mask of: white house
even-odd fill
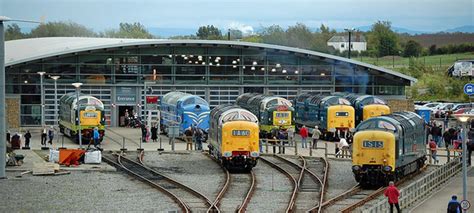
[[[349,50],[349,39],[348,35],[342,36],[336,35],[334,36],[328,40],[327,45],[333,47],[340,52],[347,51]],[[357,34],[355,35],[351,35],[351,51],[359,51],[357,52],[366,51],[367,49],[367,43],[363,35]]]

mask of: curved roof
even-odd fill
[[[185,44],[226,46],[243,47],[251,47],[258,48],[279,50],[315,56],[327,58],[350,63],[376,70],[405,79],[411,82],[417,82],[415,78],[387,69],[358,61],[341,57],[313,51],[297,48],[259,43],[244,42],[236,41],[214,40],[178,40],[156,39],[131,39],[109,38],[64,37],[46,37],[44,38],[36,38],[15,40],[7,41],[5,45],[5,66],[9,66],[39,59],[62,55],[65,54],[76,53],[101,49],[134,46],[165,45],[176,45]]]

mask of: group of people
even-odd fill
[[[126,127],[128,127],[135,128],[140,127],[143,125],[139,118],[138,113],[133,110],[130,113],[127,108],[124,113],[124,124],[122,124]]]
[[[184,132],[186,144],[186,150],[193,150],[193,143],[194,145],[194,149],[197,150],[202,150],[202,143],[204,142],[205,138],[205,133],[202,129],[198,127],[194,124],[191,125],[191,126],[187,128]]]
[[[151,136],[152,143],[153,142],[157,142],[158,136],[158,128],[157,124],[152,124],[151,128],[149,130],[148,128],[145,124],[141,124],[142,142],[148,142]]]
[[[427,126],[427,134],[426,136],[428,145],[430,150],[431,156],[435,163],[439,163],[439,160],[437,156],[437,149],[442,147],[443,141],[445,149],[454,149],[461,150],[462,148],[463,135],[461,127],[453,127],[449,128],[445,125],[444,133],[443,130],[442,125],[438,125],[434,122],[430,122]],[[474,149],[474,128],[472,124],[467,133],[466,147],[468,152],[467,155],[468,164],[471,165],[471,154]]]

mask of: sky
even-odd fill
[[[322,24],[338,29],[353,28],[371,25],[378,20],[386,20],[392,22],[392,26],[400,27],[420,31],[440,31],[466,25],[474,25],[474,0],[325,0],[210,0],[102,0],[98,1],[92,0],[0,0],[0,15],[16,19],[25,19],[45,21],[74,21],[96,31],[117,28],[120,22],[139,22],[149,28],[195,29],[203,25],[214,25],[222,29],[230,28],[237,29],[250,33],[264,26],[277,25],[285,27],[301,23],[305,24],[311,28],[317,28]],[[32,28],[31,24],[18,24],[22,27]]]

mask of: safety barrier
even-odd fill
[[[276,153],[280,152],[285,153],[284,148],[293,148],[294,154],[298,156],[298,150],[303,148],[299,148],[298,145],[301,146],[301,141],[297,141],[295,140],[291,141],[286,139],[279,140],[281,139],[260,139],[260,148],[262,153],[269,153],[269,147],[274,148]],[[326,142],[320,142],[317,144],[324,144],[324,146],[323,147],[317,146],[313,148],[312,140],[308,140],[307,145],[308,148],[304,148],[309,150],[309,156],[313,156],[313,150],[324,150],[324,156],[326,160],[329,156],[337,157],[335,153],[329,153],[328,150],[328,146]],[[347,158],[351,158],[351,151],[349,150],[342,152],[342,149],[337,155],[338,157]]]
[[[439,168],[420,179],[401,189],[400,192],[399,203],[401,208],[408,208],[418,203],[422,200],[426,198],[437,191],[441,187],[445,184],[447,184],[447,181],[461,171],[461,167],[460,158],[454,158],[453,160],[439,167]],[[367,213],[371,213],[386,212],[390,207],[385,197],[380,197],[376,203],[369,208],[367,208],[361,212]]]

